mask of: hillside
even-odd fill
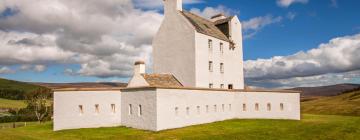
[[[100,83],[31,83],[33,84],[46,87],[52,89],[70,88],[104,88],[121,87],[125,87],[128,85],[125,83],[117,83],[104,82]]]
[[[321,114],[342,115],[347,115],[360,116],[360,90],[359,90],[348,93],[345,93],[341,95],[329,97],[322,97],[316,100],[302,102],[302,112],[304,113]]]
[[[345,91],[351,90],[360,87],[360,84],[340,84],[336,85],[325,86],[315,87],[300,87],[289,89],[292,90],[302,91],[302,97],[321,96],[335,96],[340,94]]]
[[[39,89],[43,89],[47,87],[40,86],[23,82],[16,81],[4,79],[0,78],[0,98],[11,99],[16,100],[20,100],[24,99],[24,95],[28,93],[32,92]]]

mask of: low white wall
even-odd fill
[[[91,128],[113,126],[117,126],[121,125],[121,91],[67,91],[65,92],[54,92],[54,131],[59,130],[68,129],[87,128]],[[95,108],[95,104],[99,104],[99,113],[96,113]],[[79,105],[83,105],[83,114],[80,113]],[[113,113],[112,109],[111,104],[115,104],[115,113]]]
[[[157,89],[157,101],[158,115],[157,130],[161,130],[181,127],[198,124],[206,123],[223,120],[234,118],[236,117],[236,105],[233,104],[236,102],[235,94],[226,94],[222,91],[217,91],[191,90],[169,89]],[[175,108],[178,108],[178,112],[176,113]],[[224,110],[222,110],[222,106],[224,103]],[[229,104],[231,104],[231,111],[229,108]],[[199,112],[197,111],[199,106]],[[216,106],[216,112],[215,109],[215,104]],[[189,108],[188,113],[187,108]]]
[[[238,118],[247,118],[252,119],[256,118],[271,119],[285,119],[300,120],[300,93],[287,93],[267,92],[243,92],[239,94],[237,99],[240,106],[238,107],[240,108],[238,114],[239,112]],[[258,109],[257,111],[254,104],[258,104]],[[279,104],[283,104],[283,109],[282,111]],[[243,103],[246,107],[244,112],[243,108]],[[268,111],[268,104],[270,105],[270,109]]]
[[[156,131],[156,110],[157,112],[156,105],[156,94],[155,89],[143,89],[139,90],[122,90],[122,102],[121,100],[122,106],[121,110],[122,118],[122,125],[133,128],[149,130]],[[139,112],[139,105],[141,105],[141,108],[142,112],[140,116]],[[129,105],[131,104],[132,114],[130,114],[129,109],[130,109]]]
[[[193,125],[238,118],[253,118],[276,119],[289,119],[300,120],[300,94],[296,93],[254,92],[237,92],[225,91],[203,90],[170,89],[157,89],[157,130],[171,129]],[[259,110],[255,111],[255,104],[259,103]],[[267,110],[267,104],[271,103],[271,110]],[[284,104],[284,110],[280,110],[280,103]],[[243,104],[246,104],[246,111],[243,111]],[[224,104],[224,110],[222,109]],[[215,109],[215,104],[216,106],[216,112]]]

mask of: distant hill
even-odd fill
[[[321,96],[335,96],[341,94],[342,92],[358,88],[360,87],[360,84],[340,84],[336,85],[327,86],[315,87],[300,87],[289,89],[292,90],[302,91],[301,97]]]
[[[322,97],[318,98],[320,99],[303,102],[301,104],[301,108],[303,113],[319,114],[340,115],[345,115],[360,116],[360,89],[348,93],[344,93],[340,95],[328,97]]]
[[[107,82],[103,82],[101,83],[31,83],[33,84],[46,87],[52,89],[70,88],[106,88],[121,87],[125,87],[128,85],[125,83],[115,83]]]
[[[24,95],[27,93],[33,92],[33,91],[41,89],[48,89],[45,87],[28,83],[4,79],[0,78],[0,98],[16,100],[22,100],[24,99]]]

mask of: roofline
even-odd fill
[[[130,90],[136,90],[157,89],[171,89],[188,90],[196,90],[213,91],[219,91],[236,92],[269,92],[290,93],[301,93],[301,91],[291,90],[260,90],[242,89],[235,89],[231,90],[227,89],[221,89],[211,88],[213,89],[208,88],[204,88],[186,87],[167,87],[149,86],[139,86],[141,87],[136,87],[126,88],[120,89],[123,90],[127,91]]]

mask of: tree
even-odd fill
[[[26,95],[26,101],[28,105],[27,108],[34,112],[36,117],[40,124],[47,116],[49,116],[51,112],[49,111],[51,110],[47,103],[48,99],[52,96],[48,94],[52,92],[48,89],[38,89]]]

